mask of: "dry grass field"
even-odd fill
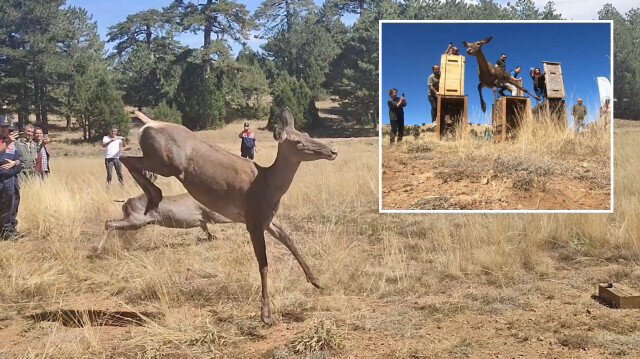
[[[410,132],[402,143],[390,146],[388,135],[383,137],[382,156],[382,209],[389,210],[610,210],[611,191],[610,132],[601,127],[593,126],[577,135],[570,129],[559,129],[549,120],[537,119],[533,121],[525,121],[517,131],[514,140],[497,143],[479,138],[486,127],[475,125],[467,128],[466,136],[459,133],[450,141],[438,141],[431,126],[422,126],[419,138],[415,138]],[[385,125],[384,133],[390,132]],[[467,135],[472,131],[478,135]]]
[[[18,242],[0,242],[0,358],[552,358],[639,357],[640,353],[640,311],[608,309],[591,298],[594,283],[612,280],[640,289],[640,185],[637,179],[640,158],[637,149],[640,125],[622,121],[615,123],[615,214],[542,214],[378,215],[378,138],[330,139],[339,152],[338,160],[303,163],[281,205],[279,216],[325,287],[320,291],[308,284],[293,257],[278,241],[267,239],[270,268],[270,290],[276,324],[264,327],[259,318],[259,275],[248,234],[241,224],[209,226],[218,239],[207,243],[200,229],[180,230],[151,227],[112,239],[104,256],[93,258],[86,249],[104,236],[104,220],[120,217],[120,204],[112,201],[141,193],[127,173],[125,187],[105,188],[103,163],[98,146],[76,146],[61,141],[52,163],[53,171],[48,181],[23,184],[19,230],[26,235]],[[97,315],[89,310],[109,312],[124,311],[141,314],[143,325],[89,325]],[[238,124],[220,130],[199,132],[198,136],[238,153]],[[275,142],[267,132],[258,132],[258,164],[269,165],[276,155]],[[158,180],[167,195],[184,191],[176,180]],[[66,309],[67,319],[41,313]]]

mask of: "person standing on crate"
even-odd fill
[[[401,143],[404,133],[404,111],[403,109],[407,104],[406,100],[403,93],[402,97],[398,97],[398,93],[397,89],[393,88],[389,90],[390,99],[388,100],[389,114],[391,129],[390,143],[393,144],[396,140],[396,134],[397,136],[397,141]]]
[[[504,83],[504,87],[506,87],[510,92],[512,97],[517,95],[517,88],[515,85],[508,83]],[[521,70],[521,66],[517,66],[514,70],[510,71],[510,75],[513,80],[518,80],[518,77]]]
[[[535,94],[543,100],[546,97],[545,92],[545,72],[541,73],[539,68],[530,68],[530,77],[532,77]],[[541,100],[536,100],[537,105]]]
[[[587,112],[586,106],[581,102],[583,102],[582,98],[578,98],[576,103],[572,108],[571,113],[574,118],[575,132],[579,132],[581,128],[584,128],[585,124],[585,119]]]
[[[436,121],[437,111],[437,95],[440,95],[439,90],[440,70],[439,65],[433,65],[432,70],[432,74],[428,78],[428,85],[429,89],[428,96],[428,100],[431,106],[431,120],[433,124]]]
[[[496,62],[495,67],[501,68],[505,73],[507,73],[506,68],[506,61],[507,55],[503,53],[500,57]],[[498,92],[500,96],[507,96],[504,92],[505,89],[511,89],[503,84],[499,91]]]
[[[452,42],[450,42],[447,48],[444,53],[446,55],[459,55],[458,50],[458,49],[455,45],[454,47]]]

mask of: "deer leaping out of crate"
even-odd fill
[[[476,57],[478,64],[478,72],[479,80],[478,91],[480,96],[482,112],[486,112],[486,104],[483,99],[482,94],[482,87],[492,88],[494,90],[499,87],[503,87],[503,84],[508,83],[513,85],[537,100],[541,100],[539,97],[531,93],[522,86],[519,81],[514,81],[510,75],[506,71],[499,67],[497,67],[487,61],[481,50],[482,45],[487,43],[493,38],[491,36],[479,41],[472,42],[462,41],[463,45],[467,48],[466,53],[469,55]]]

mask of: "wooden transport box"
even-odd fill
[[[467,96],[441,95],[437,97],[436,137],[439,141],[440,140],[450,134],[455,134],[456,128],[460,128],[467,125],[467,110],[468,100]]]
[[[441,75],[439,85],[439,92],[443,95],[464,95],[464,77],[465,57],[461,55],[441,55],[441,63],[440,67]]]
[[[530,97],[512,96],[507,96],[498,98],[497,102],[492,105],[492,116],[493,136],[494,142],[504,141],[514,136],[516,130],[523,121],[531,121]]]
[[[546,92],[548,98],[564,98],[565,96],[563,80],[560,62],[543,61],[543,66],[545,74]]]
[[[565,100],[561,99],[551,98],[547,98],[534,107],[532,109],[532,114],[536,122],[537,121],[549,120],[554,124],[563,129],[568,127],[567,114],[566,109],[566,105]]]
[[[616,308],[640,308],[640,293],[624,285],[616,283],[614,283],[610,289],[608,283],[598,284],[598,297],[603,301]]]

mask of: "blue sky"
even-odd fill
[[[569,108],[581,97],[588,110],[587,121],[593,120],[599,109],[599,98],[596,76],[610,77],[610,27],[608,23],[383,23],[382,27],[382,69],[381,118],[383,123],[389,123],[387,105],[388,95],[387,90],[393,87],[398,88],[399,93],[406,93],[408,105],[405,109],[405,124],[430,123],[430,106],[427,99],[427,79],[430,74],[432,65],[440,63],[440,56],[451,41],[466,58],[464,91],[468,98],[469,123],[490,123],[490,109],[493,102],[493,95],[491,89],[483,88],[483,97],[487,105],[487,114],[482,113],[477,89],[478,81],[478,64],[476,58],[464,53],[463,39],[471,43],[493,35],[492,40],[481,48],[488,61],[494,64],[502,52],[507,54],[507,69],[511,71],[517,64],[521,66],[524,87],[533,93],[533,85],[527,71],[531,67],[542,67],[542,60],[561,62],[565,91],[565,99]]]

